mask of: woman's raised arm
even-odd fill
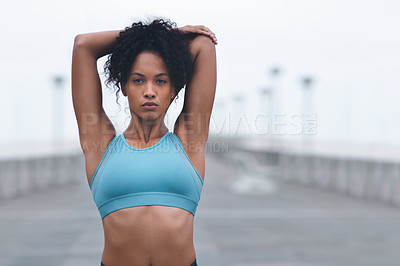
[[[97,59],[110,53],[113,45],[119,35],[119,30],[109,31],[80,34],[75,37],[72,58],[72,70],[71,74],[72,82],[72,93],[73,105],[79,129],[79,135],[81,147],[85,155],[92,154],[101,154],[105,144],[115,135],[115,129],[105,112],[102,105],[102,94],[101,83],[97,68]]]
[[[175,124],[175,131],[185,142],[198,148],[205,146],[208,137],[209,125],[215,94],[217,77],[216,60],[216,54],[215,45],[217,42],[215,35],[207,28],[203,26],[196,26],[192,31],[200,34],[191,42],[189,46],[192,57],[194,61],[194,71],[190,83],[186,85],[184,104],[182,112],[179,116]],[[196,153],[197,149],[193,152]]]

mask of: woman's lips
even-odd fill
[[[143,105],[143,109],[148,110],[152,110],[156,109],[157,106],[155,105]]]
[[[157,104],[153,102],[147,102],[143,104],[142,107],[146,110],[154,110],[157,106]]]

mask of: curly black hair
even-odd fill
[[[175,91],[175,97],[189,82],[193,73],[193,61],[190,54],[189,48],[189,44],[196,34],[187,34],[178,30],[175,22],[172,22],[168,19],[158,18],[149,23],[141,21],[135,22],[130,27],[126,27],[124,31],[121,31],[112,48],[112,52],[108,57],[108,59],[104,65],[104,69],[106,77],[106,86],[109,87],[110,82],[116,89],[117,103],[118,105],[118,93],[121,89],[121,84],[126,83],[129,75],[129,72],[134,61],[139,54],[145,51],[154,52],[162,58],[165,64],[173,86]]]

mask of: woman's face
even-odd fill
[[[163,117],[174,97],[174,90],[165,65],[161,57],[151,52],[141,52],[136,58],[132,65],[126,84],[123,84],[122,92],[125,97],[127,95],[131,113],[145,120],[153,121]]]

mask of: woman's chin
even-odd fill
[[[155,114],[147,113],[148,114],[143,114],[139,117],[145,122],[151,124],[156,123],[160,117],[160,116]]]

